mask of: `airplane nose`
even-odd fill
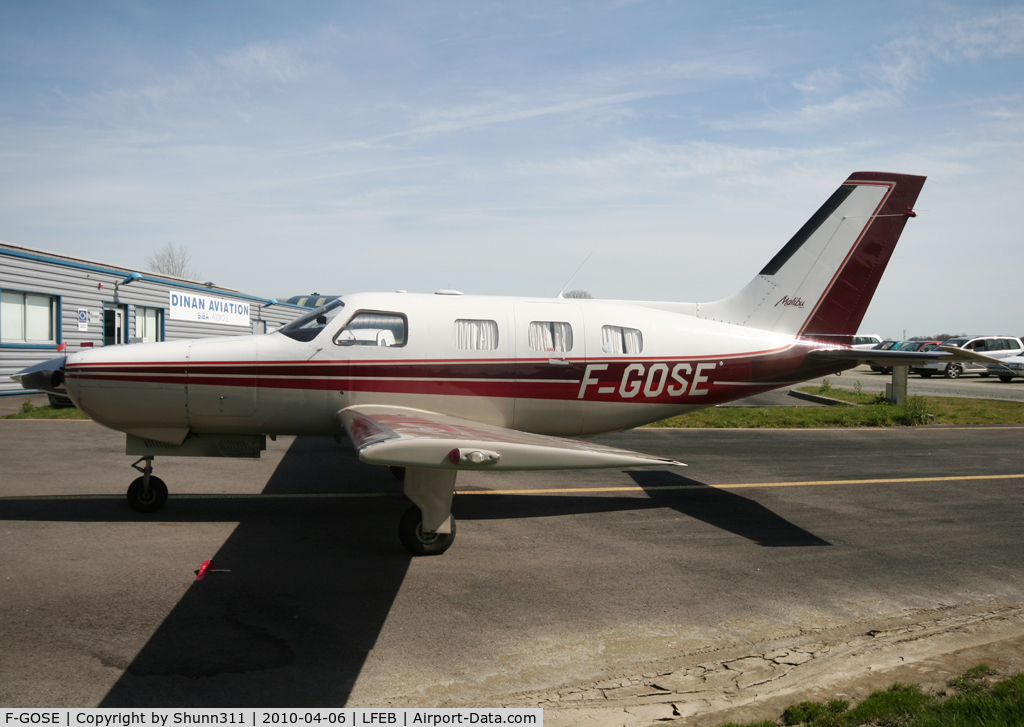
[[[162,442],[180,444],[188,432],[186,396],[187,364],[190,341],[174,341],[147,344],[106,346],[69,355],[65,368],[66,384],[71,399],[81,411],[98,423],[113,429]]]
[[[64,385],[64,373],[67,356],[62,356],[39,363],[24,369],[12,375],[12,379],[19,382],[25,390],[39,390],[52,394],[67,396],[67,391]]]

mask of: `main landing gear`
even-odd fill
[[[168,490],[166,484],[159,478],[152,475],[152,456],[144,456],[130,466],[142,473],[141,477],[136,478],[130,485],[127,491],[127,500],[130,507],[134,510],[141,513],[149,513],[156,512],[163,508],[168,498]],[[140,465],[143,461],[144,465]]]
[[[423,513],[417,506],[413,505],[403,514],[399,524],[399,537],[404,547],[413,555],[438,555],[443,553],[450,547],[454,540],[456,532],[456,526],[454,518],[449,516],[450,529],[449,533],[427,532],[423,530]]]
[[[414,504],[403,515],[399,524],[399,535],[401,543],[413,556],[441,555],[452,545],[456,532],[456,525],[451,510],[457,471],[406,467],[404,481],[404,492]]]

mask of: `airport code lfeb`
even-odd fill
[[[129,727],[133,725],[153,725],[160,727],[168,725],[321,725],[456,725],[491,724],[543,725],[543,709],[530,709],[380,709],[364,708],[347,710],[255,710],[182,709],[139,710],[97,709],[53,710],[31,709],[8,710],[4,712],[4,725],[22,725],[90,725],[96,727]]]

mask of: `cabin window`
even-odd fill
[[[375,312],[360,312],[354,316],[334,338],[334,344],[344,346],[383,346],[388,347],[405,345],[407,325],[405,317],[397,313]]]
[[[573,336],[571,324],[564,322],[535,321],[530,323],[528,339],[530,348],[535,351],[552,352],[567,352],[573,349]]]
[[[34,345],[56,344],[57,299],[53,296],[31,293],[5,290],[0,293],[0,338],[4,343]]]
[[[640,330],[632,328],[616,326],[602,326],[602,350],[606,353],[629,354],[638,354],[642,352],[643,346],[643,336]]]
[[[453,343],[456,348],[462,350],[496,350],[498,346],[498,326],[496,321],[492,320],[470,319],[458,319],[454,322],[453,335]]]
[[[157,342],[163,340],[161,323],[163,313],[162,309],[137,306],[135,310],[135,342],[148,343]]]

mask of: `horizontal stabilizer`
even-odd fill
[[[538,470],[683,465],[673,460],[576,440],[527,433],[420,410],[388,406],[356,406],[339,411],[339,418],[362,460],[367,463],[418,468],[500,470]]]
[[[66,356],[60,356],[31,366],[15,373],[10,378],[20,383],[25,390],[39,390],[44,392],[61,396],[68,396],[64,383],[64,369],[66,362]]]
[[[875,365],[885,367],[905,365],[907,366],[920,365],[938,361],[950,362],[971,360],[986,363],[1002,363],[999,359],[975,352],[954,347],[940,347],[931,351],[923,352],[865,349],[821,349],[809,351],[808,357],[815,360]]]
[[[814,360],[876,365],[887,367],[897,365],[919,365],[937,361],[950,361],[955,359],[951,354],[935,350],[926,352],[891,351],[883,350],[832,349],[816,350],[809,352],[808,357]]]

